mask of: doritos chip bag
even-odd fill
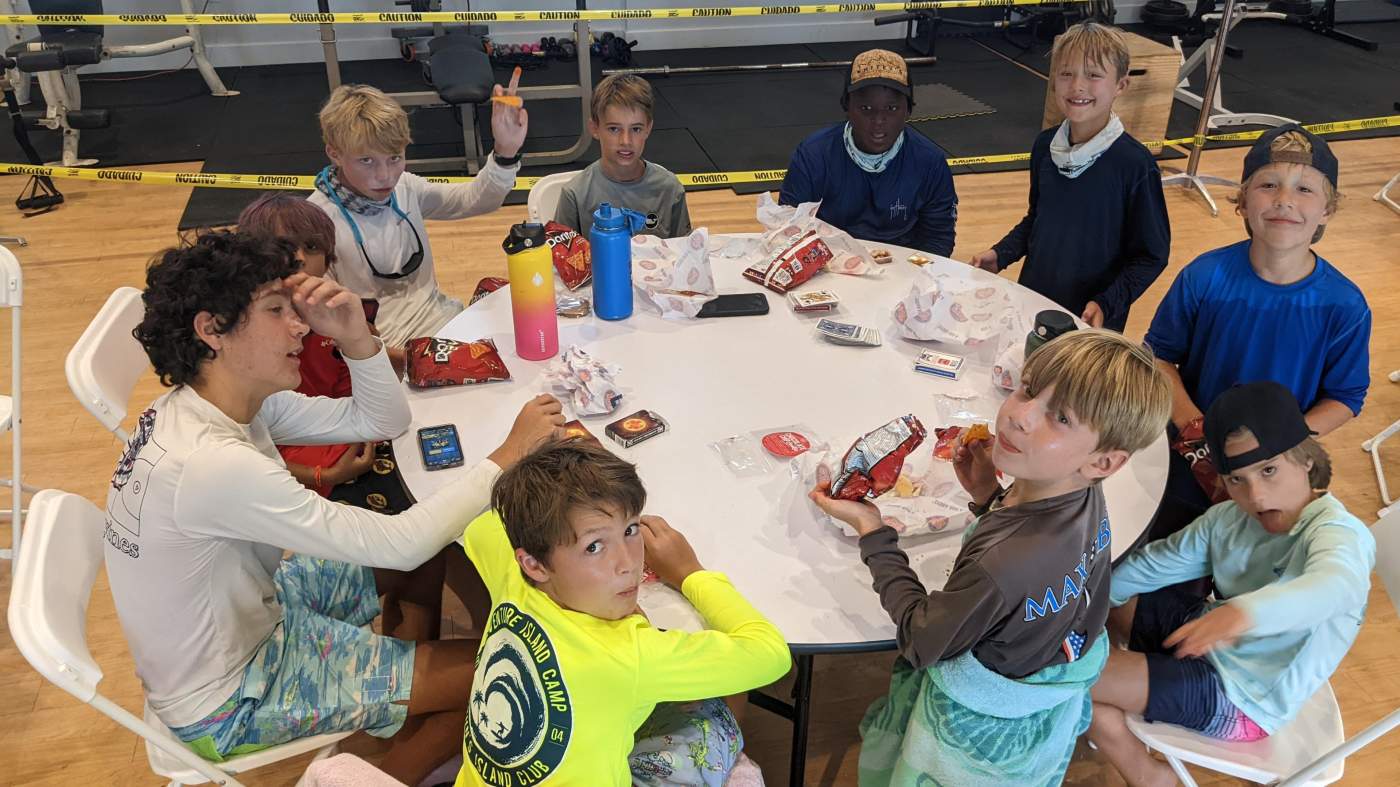
[[[409,384],[420,388],[482,383],[509,380],[511,376],[491,339],[480,339],[469,343],[436,337],[423,337],[410,340],[406,346]]]
[[[559,278],[570,291],[575,290],[592,280],[590,242],[576,230],[557,222],[551,221],[545,224],[546,243],[551,249],[555,271]]]

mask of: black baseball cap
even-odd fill
[[[912,99],[912,85],[907,64],[903,57],[896,53],[882,49],[871,49],[858,54],[853,60],[847,77],[846,94],[871,86],[878,85],[888,87]]]
[[[1209,407],[1204,417],[1204,434],[1213,462],[1220,474],[1226,475],[1239,469],[1286,452],[1316,433],[1310,430],[1292,392],[1281,384],[1270,380],[1235,385],[1219,395]],[[1242,427],[1248,428],[1260,444],[1255,449],[1231,456],[1226,455],[1224,445],[1227,435]]]
[[[1290,123],[1268,130],[1258,139],[1245,156],[1241,181],[1246,181],[1258,169],[1271,163],[1292,163],[1308,165],[1320,171],[1336,189],[1338,181],[1338,162],[1324,139],[1306,130],[1296,123]],[[1311,152],[1299,151],[1275,151],[1271,149],[1272,142],[1281,135],[1290,131],[1300,133],[1310,142]]]

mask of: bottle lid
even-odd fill
[[[546,246],[546,237],[544,225],[536,222],[526,222],[512,225],[506,238],[502,244],[505,253],[509,255],[535,248]]]
[[[1045,340],[1049,340],[1076,329],[1073,317],[1063,311],[1055,310],[1045,310],[1038,313],[1035,319],[1034,332]]]
[[[594,227],[605,230],[625,230],[631,233],[637,233],[647,226],[647,217],[639,212],[624,208],[615,208],[610,203],[604,202],[594,211],[593,218]]]

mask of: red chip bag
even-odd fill
[[[509,380],[511,376],[491,339],[463,342],[435,337],[423,337],[410,340],[406,346],[409,383],[420,388],[482,383]]]
[[[845,454],[837,475],[831,485],[831,496],[838,499],[853,500],[872,500],[893,488],[900,475],[906,457],[921,444],[926,434],[925,429],[914,415],[906,415],[891,421],[880,428],[863,436]]]
[[[576,230],[557,222],[550,221],[545,224],[546,242],[552,252],[553,264],[557,275],[570,291],[575,290],[591,281],[591,252],[588,240]]]
[[[834,254],[825,242],[812,231],[808,231],[784,248],[770,259],[758,262],[743,271],[742,276],[782,295],[803,284],[823,269],[833,259]]]
[[[509,285],[509,280],[499,277],[483,277],[478,283],[472,298],[469,304],[474,304],[485,296],[502,288]]]

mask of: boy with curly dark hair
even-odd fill
[[[457,482],[396,517],[332,503],[295,481],[274,446],[278,442],[347,442],[395,438],[411,423],[407,402],[381,341],[370,334],[360,299],[335,282],[300,272],[291,244],[237,233],[216,233],[159,254],[148,269],[144,319],[134,331],[164,384],[175,387],[143,412],[112,479],[107,502],[106,563],[114,600],[150,708],[175,734],[202,755],[215,760],[311,735],[361,729],[396,740],[381,767],[402,781],[415,784],[455,751],[470,688],[475,641],[428,641],[435,633],[441,596],[440,552],[486,504],[493,478],[563,422],[558,402],[542,395],[525,406],[504,443]],[[299,395],[301,339],[309,329],[335,340],[350,369],[354,395],[340,400]],[[380,613],[379,594],[391,592],[400,600],[397,614],[383,616],[381,637],[366,627]],[[410,571],[426,563],[431,569],[393,582],[380,568]],[[298,554],[283,562],[284,549]]]

